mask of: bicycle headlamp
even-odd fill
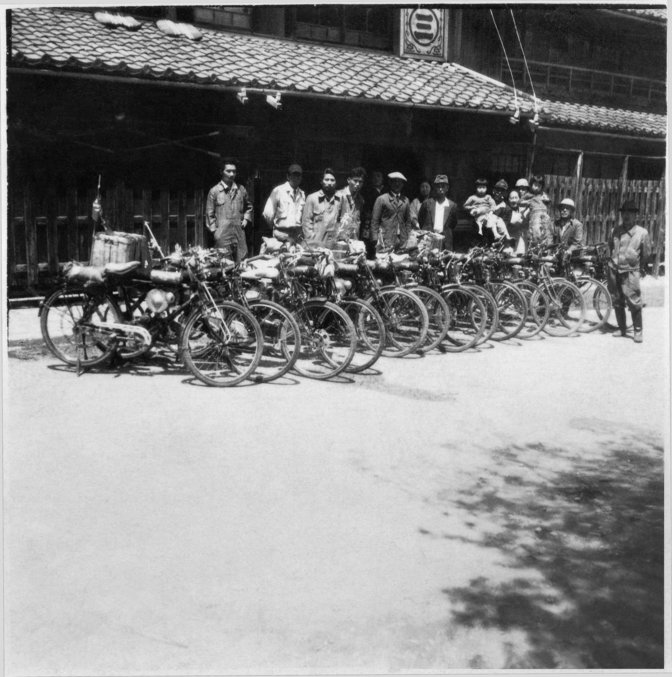
[[[151,289],[145,297],[145,302],[150,311],[157,314],[163,312],[175,301],[175,297],[172,292],[168,292],[158,289]]]

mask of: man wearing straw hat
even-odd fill
[[[389,251],[406,245],[408,235],[412,225],[409,200],[401,192],[406,182],[405,176],[399,172],[388,173],[389,191],[379,196],[374,203],[371,222],[371,237],[377,244],[377,252]]]
[[[647,230],[635,223],[638,209],[635,203],[629,200],[623,203],[619,211],[621,215],[621,224],[613,229],[610,239],[610,254],[608,282],[618,326],[618,330],[613,333],[615,337],[626,337],[626,304],[631,313],[633,325],[633,338],[636,343],[642,343],[642,310],[643,306],[640,285],[640,271],[647,264],[651,254],[651,245]]]

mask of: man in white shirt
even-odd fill
[[[299,186],[302,180],[302,167],[297,164],[291,164],[288,169],[287,182],[275,187],[270,194],[263,211],[263,216],[266,221],[273,229],[273,236],[280,241],[287,241],[294,244],[302,240],[302,218],[306,197],[304,192]]]

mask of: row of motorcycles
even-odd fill
[[[150,271],[142,270],[139,262],[108,263],[102,266],[70,264],[40,307],[40,324],[44,341],[53,355],[80,373],[89,368],[162,355],[187,368],[196,379],[210,386],[229,387],[246,381],[269,382],[291,373],[314,379],[328,379],[344,373],[366,373],[382,357],[399,358],[418,352],[460,352],[475,349],[486,341],[571,336],[605,327],[613,304],[606,286],[606,245],[593,245],[571,255],[561,246],[532,249],[519,256],[499,245],[472,248],[465,254],[437,249],[428,235],[412,251],[380,253],[375,260],[367,260],[361,242],[347,242],[337,251],[291,246],[267,239],[262,254],[237,263],[226,258],[221,250],[194,247],[162,257]]]

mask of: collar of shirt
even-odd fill
[[[230,186],[228,186],[223,182],[225,181],[220,181],[220,185],[221,185],[223,190],[228,193],[229,192],[234,190],[237,189],[237,185],[234,181]]]
[[[283,187],[285,191],[288,195],[294,199],[297,197],[302,195],[302,189],[298,186],[295,190],[289,182],[286,182]]]
[[[327,200],[328,202],[332,202],[335,200],[339,200],[339,202],[341,198],[342,197],[335,192],[329,197],[327,196],[322,189],[320,189],[317,194],[318,200],[321,201]]]

